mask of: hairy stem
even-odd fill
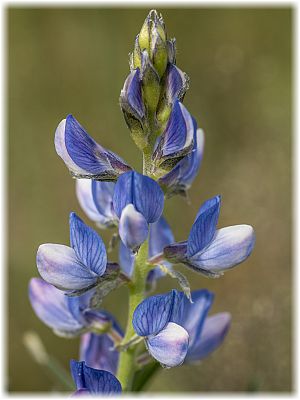
[[[129,305],[127,326],[124,338],[121,344],[124,344],[130,341],[135,334],[132,324],[132,319],[134,311],[138,304],[144,299],[145,293],[146,278],[149,270],[147,265],[148,255],[148,241],[145,241],[141,247],[136,257],[132,281],[128,284],[129,290]],[[136,369],[135,358],[136,346],[128,348],[126,351],[121,352],[117,377],[121,383],[123,391],[131,391],[132,380]]]

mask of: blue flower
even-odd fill
[[[204,134],[203,130],[197,128],[196,123],[194,119],[194,144],[193,151],[187,155],[180,161],[176,165],[172,170],[160,178],[158,181],[165,191],[168,196],[179,194],[186,195],[187,190],[190,188],[195,178],[199,171],[203,155],[204,147]]]
[[[154,257],[163,252],[164,247],[174,242],[174,237],[171,229],[165,218],[161,216],[158,221],[150,225],[149,234],[149,248],[148,253],[150,259]],[[130,249],[129,249],[120,241],[119,252],[119,263],[121,268],[128,277],[131,277],[133,270],[134,266],[135,256]],[[147,283],[152,286],[154,285],[157,279],[165,275],[165,273],[158,267],[154,267],[149,273],[147,277]],[[167,267],[171,264],[166,261],[161,262]]]
[[[102,229],[114,227],[118,224],[118,219],[113,208],[113,195],[115,184],[114,182],[105,182],[88,179],[78,179],[76,182],[76,194],[81,207],[85,213],[91,220],[95,222],[98,227]]]
[[[105,149],[97,143],[92,138],[72,115],[68,115],[65,119],[61,121],[56,130],[55,135],[55,147],[58,154],[63,160],[73,176],[80,178],[90,178],[98,180],[104,180],[108,181],[117,179],[119,175],[131,169],[122,159],[112,152]]]
[[[175,100],[168,122],[164,131],[158,139],[155,150],[152,156],[153,164],[153,171],[158,177],[169,171],[185,156],[193,151],[194,139],[194,127],[193,118],[185,107],[177,100]]]
[[[140,336],[144,337],[147,348],[151,355],[165,367],[172,367],[177,366],[185,362],[193,362],[202,359],[218,347],[224,339],[228,330],[230,323],[230,316],[227,312],[206,318],[213,301],[213,294],[207,290],[200,290],[192,292],[192,297],[193,303],[191,303],[182,292],[174,290],[166,294],[151,296],[138,305],[133,315],[133,326],[136,333]]]
[[[129,118],[132,118],[139,122],[142,126],[145,116],[145,107],[143,102],[141,84],[140,70],[137,68],[130,73],[125,82],[120,97],[120,104],[125,117],[127,124]],[[133,123],[129,123],[130,128]]]
[[[220,209],[220,204],[221,200],[220,196],[216,196],[211,199],[206,201],[200,208],[191,230],[187,241],[175,243],[164,248],[164,255],[169,261],[177,263],[182,263],[196,271],[201,273],[206,276],[215,277],[221,276],[223,272],[243,262],[251,253],[253,249],[255,241],[255,236],[253,228],[248,225],[236,225],[223,228],[216,230]]]
[[[71,359],[70,365],[72,376],[74,381],[76,385],[77,391],[73,394],[78,395],[100,395],[98,394],[107,395],[114,395],[118,394],[122,392],[122,388],[120,383],[114,375],[107,371],[95,369],[87,366],[84,361],[79,362]]]
[[[93,368],[98,369],[105,370],[111,372],[112,374],[116,374],[119,358],[120,351],[114,350],[114,342],[111,337],[107,334],[103,334],[99,335],[94,333],[88,333],[82,334],[80,342],[80,360],[85,361],[86,365]],[[121,331],[118,333],[123,335]]]
[[[140,174],[134,171],[130,171],[121,175],[116,183],[113,198],[113,204],[114,210],[119,219],[119,234],[121,239],[125,246],[136,252],[140,246],[148,236],[148,225],[157,221],[162,214],[164,203],[164,196],[160,187],[155,181],[148,177]]]
[[[37,254],[37,266],[40,274],[44,280],[62,290],[69,291],[87,289],[94,286],[99,282],[99,278],[105,274],[108,266],[105,246],[99,235],[91,228],[86,225],[75,213],[70,213],[70,241],[71,247],[58,244],[44,244],[39,247]]]
[[[175,64],[169,63],[167,68],[166,73],[164,80],[164,87],[165,95],[168,105],[172,105],[177,98],[179,101],[182,101],[187,90],[189,81],[187,74],[180,70]]]
[[[76,297],[71,297],[64,295],[64,293],[48,283],[39,278],[31,278],[29,285],[29,297],[32,307],[39,318],[58,335],[70,337],[79,335],[89,329],[97,329],[97,331],[107,331],[110,336],[115,339],[122,337],[122,333],[115,319],[108,313],[104,311],[92,310],[90,306],[90,302],[93,295],[93,290],[83,295]]]

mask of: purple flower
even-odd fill
[[[154,173],[159,176],[169,171],[185,156],[193,151],[194,139],[194,125],[192,116],[183,105],[177,99],[174,103],[168,122],[164,131],[158,139],[156,147],[152,157],[154,165]]]
[[[102,229],[114,227],[118,224],[118,219],[113,208],[113,195],[115,184],[114,182],[105,182],[88,179],[80,179],[76,181],[76,194],[81,207],[85,213],[91,220],[95,222],[98,227]]]
[[[83,295],[76,297],[71,297],[64,295],[64,293],[48,283],[39,278],[31,278],[29,285],[29,297],[32,307],[39,318],[58,335],[70,337],[80,335],[88,329],[94,329],[106,331],[115,338],[117,336],[122,337],[120,329],[112,316],[108,313],[104,311],[94,310],[90,309],[90,302],[93,295],[93,290],[90,291]]]
[[[189,81],[187,74],[180,70],[178,67],[171,63],[169,63],[166,72],[164,83],[164,87],[166,99],[168,105],[172,105],[176,100],[182,101],[187,90]]]
[[[133,315],[133,326],[136,333],[145,338],[146,345],[150,354],[164,366],[169,367],[177,366],[185,362],[193,362],[203,358],[214,350],[221,344],[225,337],[230,324],[230,315],[227,313],[218,314],[212,317],[206,317],[213,301],[213,294],[207,290],[200,290],[192,292],[192,297],[193,303],[190,303],[184,294],[175,290],[173,290],[166,294],[153,296],[146,299],[138,305]]]
[[[205,202],[200,208],[191,230],[187,241],[175,243],[164,248],[164,255],[169,261],[177,263],[182,263],[196,271],[211,277],[218,277],[225,271],[243,262],[251,253],[253,249],[255,241],[255,236],[253,228],[248,225],[236,225],[223,228],[216,230],[220,209],[220,204],[221,200],[220,196],[216,196]]]
[[[141,84],[140,70],[137,68],[130,73],[125,82],[120,97],[120,104],[123,112],[128,123],[127,118],[133,118],[137,121],[142,125],[145,117],[145,107],[143,102]]]
[[[157,221],[162,214],[164,203],[164,196],[162,190],[156,182],[150,178],[134,171],[130,171],[120,176],[115,187],[113,199],[113,205],[115,212],[119,219],[119,232],[121,239],[125,246],[135,252],[146,239],[148,235],[148,225]]]
[[[73,176],[80,178],[91,178],[97,180],[104,180],[109,181],[117,179],[119,175],[131,169],[122,159],[112,152],[107,150],[94,141],[79,123],[72,115],[68,115],[66,119],[62,120],[58,126],[55,133],[55,147],[58,154],[63,160]]]
[[[99,278],[105,274],[107,269],[107,256],[105,246],[99,235],[91,228],[86,225],[75,213],[70,213],[70,241],[71,247],[58,244],[44,244],[39,247],[37,254],[37,266],[40,274],[44,280],[62,290],[71,291],[91,288],[99,282]]]
[[[197,126],[195,120],[193,120],[194,124],[194,144],[193,151],[187,155],[180,161],[176,165],[172,170],[160,178],[158,181],[164,189],[169,197],[170,196],[176,194],[181,194],[185,195],[187,190],[190,188],[195,178],[199,171],[203,155],[204,147],[204,133],[201,129],[197,129]]]
[[[72,376],[75,383],[77,391],[73,395],[101,395],[114,395],[118,394],[122,392],[122,388],[120,383],[114,375],[107,371],[95,369],[87,366],[84,361],[79,362],[71,359],[70,365]]]

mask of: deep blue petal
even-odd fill
[[[65,334],[70,336],[79,334],[84,327],[84,323],[73,316],[68,307],[68,301],[63,292],[39,278],[31,278],[29,285],[29,298],[32,306],[37,316],[48,326],[58,333]]]
[[[113,153],[105,149],[93,140],[84,129],[72,115],[68,115],[66,119],[61,122],[58,127],[55,134],[55,145],[57,153],[63,160],[72,173],[76,176],[81,177],[112,180],[117,178],[119,174],[120,174],[131,169],[122,159]]]
[[[227,334],[230,327],[231,319],[230,314],[224,312],[207,317],[204,323],[202,331],[195,342],[191,345],[189,347],[188,353],[185,361],[188,362],[198,361],[209,355],[220,346],[223,342]]]
[[[173,289],[172,291],[166,294],[152,296],[147,298],[138,305],[134,312],[133,317],[132,323],[135,331],[139,336],[145,336],[154,335],[163,329],[170,320],[172,314],[175,292]]]
[[[126,80],[123,88],[121,92],[121,99],[120,97],[122,107],[128,111],[134,114],[138,119],[142,120],[145,115],[145,110],[142,95],[139,67],[136,70],[132,71],[129,75]]]
[[[184,362],[188,349],[189,340],[189,336],[187,332],[183,327],[172,322],[171,322],[166,325],[166,327],[157,334],[150,337],[146,339],[147,346],[149,351],[152,356],[164,366],[169,367],[174,367],[180,365]]]
[[[187,255],[191,257],[199,252],[211,242],[215,234],[217,224],[220,210],[220,204],[221,200],[220,196],[216,196],[208,200],[201,206],[195,221],[190,232],[187,244]]]
[[[184,106],[177,100],[174,104],[165,130],[159,139],[153,157],[154,160],[164,158],[177,158],[191,152],[193,148],[194,126],[192,117]]]
[[[75,213],[70,213],[70,238],[71,246],[74,250],[79,260],[92,271],[99,276],[103,275],[105,271],[107,262],[107,256],[105,246],[102,240],[98,234],[91,228],[86,225]]]
[[[184,73],[177,67],[173,64],[169,63],[166,73],[165,84],[166,97],[171,105],[175,100],[177,98],[181,101],[187,89],[188,83],[186,74]]]
[[[148,224],[146,220],[143,215],[136,210],[133,204],[128,204],[122,211],[122,212],[119,224],[119,234],[121,239],[125,246],[132,250],[134,252],[136,252],[144,241],[148,238]]]
[[[92,333],[87,333],[81,336],[80,347],[80,360],[85,361],[86,365],[93,368],[98,369],[105,370],[111,372],[112,374],[116,374],[118,364],[119,356],[119,352],[113,349],[114,343],[110,337],[106,334],[99,335]]]
[[[187,243],[185,240],[184,242],[180,242],[172,244],[169,245],[164,248],[164,254],[165,258],[174,263],[181,262],[182,262],[186,259],[187,247]]]
[[[119,264],[123,272],[129,277],[131,277],[133,271],[134,265],[135,257],[131,250],[126,247],[123,243],[124,242],[120,241],[119,246]]]
[[[152,223],[158,220],[162,213],[164,202],[164,196],[163,192],[157,183],[149,177],[142,175],[134,171],[130,171],[120,176],[116,184],[115,188],[113,201],[114,209],[118,217],[120,218],[123,209],[129,204],[133,204],[136,210],[142,214],[148,223]]]
[[[95,284],[99,276],[78,260],[78,259],[74,250],[67,246],[56,244],[44,244],[39,247],[36,259],[39,272],[44,280],[62,290],[78,290],[87,288]]]
[[[107,371],[95,369],[85,365],[84,361],[78,362],[72,359],[70,363],[71,368],[71,372],[76,385],[77,389],[86,389],[92,394],[98,394],[111,395],[121,393],[122,390],[121,385],[117,378],[114,375]]]

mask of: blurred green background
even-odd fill
[[[206,147],[201,171],[190,192],[191,206],[182,198],[174,198],[166,203],[165,214],[171,224],[177,241],[186,238],[200,203],[219,192],[223,199],[219,227],[247,222],[255,227],[257,240],[253,255],[242,265],[216,280],[209,280],[181,268],[190,280],[193,289],[206,287],[215,292],[216,297],[212,312],[229,311],[233,318],[232,326],[224,345],[198,366],[183,366],[176,369],[164,370],[153,379],[148,390],[152,392],[225,391],[292,391],[291,306],[292,291],[291,246],[291,136],[292,8],[158,8],[163,14],[169,35],[177,38],[178,52],[177,65],[191,77],[191,85],[184,102],[206,133]],[[34,315],[26,295],[29,278],[38,275],[35,263],[35,254],[39,243],[69,243],[68,216],[72,209],[90,223],[80,209],[75,196],[74,183],[61,159],[56,155],[53,142],[56,125],[71,112],[98,142],[122,156],[130,164],[140,170],[141,157],[131,140],[118,105],[119,94],[129,70],[128,55],[149,9],[87,8],[26,8],[10,7],[6,10],[7,24],[7,112],[9,209],[8,310],[7,390],[15,392],[54,391],[62,389],[49,374],[32,360],[22,342],[24,331],[33,330],[39,334],[47,349],[68,369],[69,359],[78,357],[78,339],[68,340],[57,337]],[[112,294],[105,301],[105,307],[115,313],[124,326],[127,308],[126,288]],[[165,278],[158,286],[159,293],[173,287],[175,281]],[[101,232],[105,242],[109,240],[111,232]]]

